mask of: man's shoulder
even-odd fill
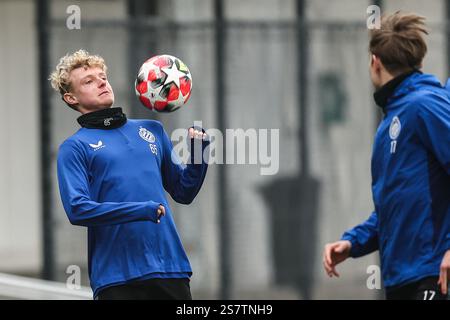
[[[139,130],[143,128],[152,132],[153,134],[158,135],[162,134],[164,132],[164,128],[161,122],[156,120],[148,119],[128,119],[130,125],[139,129]]]
[[[128,120],[131,124],[138,125],[138,126],[141,125],[157,127],[161,128],[163,127],[161,122],[156,120],[150,119],[128,119]]]
[[[450,93],[444,88],[429,88],[425,87],[418,90],[411,92],[407,97],[407,103],[412,110],[417,111],[424,107],[432,109],[437,108],[450,108]]]
[[[78,148],[80,144],[80,138],[78,134],[76,133],[74,133],[74,134],[65,139],[59,146],[59,151],[76,148]]]
[[[432,88],[430,89],[425,87],[419,90],[414,91],[409,94],[404,110],[409,119],[414,122],[419,121],[425,121],[429,118],[441,117],[446,114],[450,114],[450,94],[443,88]]]
[[[83,141],[84,141],[89,138],[89,130],[83,129],[85,128],[81,128],[78,130],[70,136],[65,139],[60,145],[59,148],[60,150],[64,148],[77,148],[81,147]]]

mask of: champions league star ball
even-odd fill
[[[159,112],[173,112],[185,104],[190,97],[192,88],[192,76],[187,66],[178,58],[168,55],[157,55],[144,62],[139,71],[135,84],[135,91],[137,96],[141,102],[146,108]]]

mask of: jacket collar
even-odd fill
[[[118,107],[110,108],[87,113],[77,118],[78,123],[84,128],[97,129],[103,129],[107,130],[110,129],[114,129],[120,127],[126,123],[127,119],[126,115],[122,112],[122,108]]]
[[[373,94],[374,99],[377,105],[382,108],[384,112],[387,105],[401,83],[406,79],[415,73],[422,73],[421,71],[414,69],[414,70],[401,74],[391,80],[385,84]]]

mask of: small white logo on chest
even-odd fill
[[[401,123],[398,117],[396,115],[392,120],[390,125],[389,132],[390,137],[392,140],[396,140],[398,137],[400,133],[401,129]]]
[[[146,141],[149,142],[149,146],[152,153],[156,155],[158,154],[157,147],[157,146],[155,143],[155,137],[152,132],[151,132],[145,128],[141,127],[140,126],[139,133],[140,137]]]
[[[155,137],[152,132],[151,132],[145,128],[141,127],[140,126],[139,133],[140,137],[146,141],[152,143],[156,142],[155,141]]]
[[[105,147],[105,145],[103,145],[103,143],[100,139],[97,144],[89,144],[89,146],[93,148],[95,152],[96,151],[100,149]]]
[[[400,133],[402,127],[399,119],[396,115],[392,120],[389,129],[389,135],[391,139],[390,153],[392,154],[395,153],[397,144],[397,139]]]

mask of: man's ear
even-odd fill
[[[378,57],[376,55],[372,54],[371,57],[371,66],[377,69],[380,67],[380,61]]]
[[[62,97],[65,102],[70,105],[76,105],[78,104],[78,100],[77,99],[72,93],[68,92],[64,93],[63,97]]]

